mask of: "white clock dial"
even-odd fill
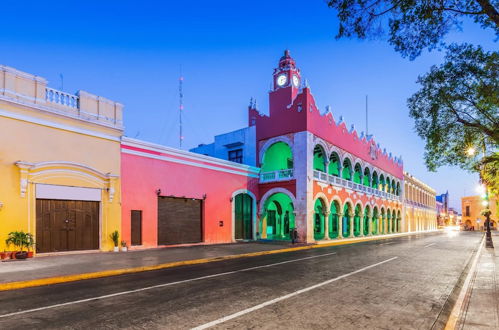
[[[297,88],[299,85],[300,81],[297,75],[293,75],[292,79],[293,85]]]
[[[277,85],[282,87],[283,86],[287,83],[287,76],[284,74],[282,74],[277,77]]]

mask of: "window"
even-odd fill
[[[238,163],[242,163],[243,161],[243,150],[241,149],[235,149],[237,150],[232,150],[228,152],[228,160],[234,162]]]
[[[468,206],[470,205],[466,206],[465,216],[470,216],[470,206]]]

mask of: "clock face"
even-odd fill
[[[292,80],[294,87],[298,88],[297,87],[299,86],[299,82],[300,82],[298,77],[297,75],[293,75]]]
[[[282,74],[277,77],[277,85],[282,87],[283,86],[287,83],[287,76],[284,74]]]

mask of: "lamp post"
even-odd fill
[[[483,191],[480,192],[483,199],[482,204],[485,208],[485,212],[482,213],[486,219],[484,223],[486,230],[486,247],[490,248],[494,248],[492,240],[490,224],[490,214],[491,214],[490,210],[489,199],[488,188],[482,179],[483,175],[483,163],[480,167],[480,179],[481,187]],[[465,151],[469,156],[473,156],[476,151],[474,147],[470,147]],[[483,145],[482,149],[484,158],[486,155],[486,149],[485,138],[483,141]]]

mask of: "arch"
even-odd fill
[[[333,199],[330,205],[330,213],[328,221],[329,221],[329,232],[328,234],[330,238],[337,238],[339,235],[339,219],[341,212],[341,206],[340,202],[336,199]]]
[[[385,233],[389,233],[388,234],[392,232],[391,223],[391,209],[387,207],[386,212],[386,220],[385,224],[386,228]]]
[[[246,189],[240,189],[232,193],[231,199],[232,203],[232,240],[241,239],[255,239],[256,235],[256,212],[257,214],[256,196],[250,191]],[[249,224],[248,221],[248,216],[249,218]]]
[[[368,166],[364,169],[363,178],[363,185],[367,187],[370,187],[371,185],[371,172]]]
[[[363,183],[362,182],[362,176],[363,174],[362,169],[362,165],[361,167],[360,163],[356,163],[354,167],[353,182],[359,184]]]
[[[278,193],[282,193],[288,196],[291,200],[294,205],[296,204],[296,199],[294,195],[288,190],[284,188],[276,187],[278,188],[273,188],[269,190],[261,197],[259,205],[260,205],[259,212],[261,215],[264,211],[264,205],[268,198],[274,194]]]
[[[392,227],[392,233],[394,233],[398,232],[397,223],[397,216],[396,211],[394,208],[392,211],[392,219],[391,217],[392,224],[391,229]]]
[[[314,148],[313,155],[313,169],[318,171],[325,172],[326,172],[326,164],[327,162],[326,157],[326,153],[324,148],[321,144],[317,144]]]
[[[234,203],[236,200],[236,196],[243,194],[247,194],[252,199],[251,208],[251,238],[254,240],[256,237],[257,212],[256,197],[250,190],[244,189],[240,189],[233,192],[231,196],[232,206],[232,241],[235,241],[236,237],[236,228],[235,230],[236,222],[236,204]]]
[[[338,177],[340,176],[341,170],[341,162],[339,154],[335,151],[333,151],[330,156],[329,159],[328,173],[331,175]]]
[[[367,204],[364,208],[363,226],[363,230],[362,234],[365,236],[369,235],[370,234],[369,230],[369,226],[371,214],[370,206]]]
[[[284,135],[272,138],[266,141],[260,149],[259,151],[258,160],[261,166],[262,163],[263,165],[263,159],[264,155],[269,147],[278,142],[282,142],[286,144],[287,144],[292,150],[294,145],[292,140],[288,137]]]
[[[379,184],[378,175],[377,171],[375,169],[372,174],[371,187],[371,188],[378,189]]]
[[[342,168],[342,173],[341,177],[346,180],[351,181],[352,181],[352,163],[350,159],[351,158],[345,157],[343,161]]]
[[[262,206],[263,210],[259,223],[259,229],[260,237],[264,239],[279,240],[289,240],[291,231],[295,226],[295,218],[293,201],[288,194],[281,192],[277,192],[268,196]]]
[[[383,173],[381,173],[379,177],[379,184],[377,188],[382,191],[386,190],[385,189],[386,181],[385,183],[385,178]]]
[[[293,155],[291,147],[287,143],[279,141],[275,143],[268,147],[263,155],[261,166],[262,173],[283,170],[288,169],[292,169],[294,165],[293,162]]]
[[[345,237],[350,237],[351,225],[352,209],[352,205],[351,201],[345,201],[344,205],[343,206],[342,227],[342,236]]]
[[[391,191],[391,180],[389,176],[388,175],[385,177],[386,189],[384,189],[384,191],[390,193]]]
[[[397,232],[402,232],[401,224],[402,224],[401,212],[399,209],[397,212],[397,219],[396,217],[397,224],[396,229],[397,227]]]
[[[327,210],[328,206],[327,207],[326,201],[321,198],[317,198],[314,204],[314,238],[315,240],[319,240],[324,239],[325,235],[325,222]]]
[[[391,185],[391,189],[390,193],[395,194],[396,194],[396,184],[394,179],[392,179]]]

